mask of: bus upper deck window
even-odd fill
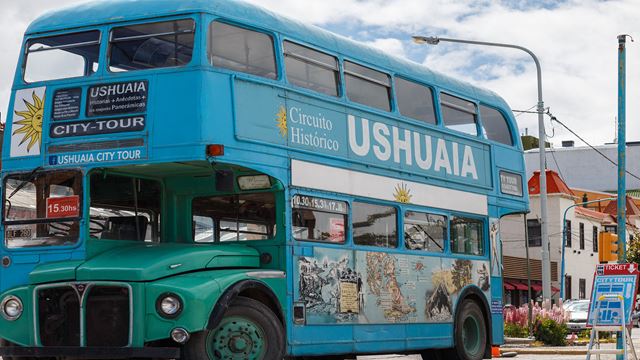
[[[272,79],[277,79],[277,74],[273,39],[269,35],[216,21],[211,22],[209,38],[208,55],[210,63],[214,66],[255,75]]]
[[[477,124],[477,111],[474,103],[466,100],[443,93],[440,94],[442,116],[444,124],[448,128],[476,136],[478,135]]]
[[[287,80],[294,85],[306,88],[332,96],[339,96],[338,88],[339,78],[338,60],[334,57],[312,49],[285,40],[284,45],[285,64]]]
[[[110,38],[109,53],[109,70],[115,72],[167,67],[183,66],[191,62],[194,44],[195,22],[191,18],[172,21],[158,22],[120,27],[112,29]]]
[[[387,111],[391,110],[390,101],[390,93],[391,85],[389,75],[345,60],[344,66],[346,91],[348,98],[353,101],[362,104]]]
[[[24,80],[29,83],[51,80],[85,76],[93,73],[97,67],[100,44],[100,31],[87,31],[76,33],[31,39],[27,42],[24,70]]]
[[[433,102],[433,97],[431,89],[429,87],[407,80],[400,78],[396,78],[396,96],[400,113],[405,116],[415,119],[423,121],[430,124],[436,124],[436,120]]]
[[[505,117],[496,109],[481,105],[480,107],[480,111],[483,129],[488,139],[507,145],[513,145],[513,141],[510,130]]]

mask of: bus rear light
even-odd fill
[[[207,156],[223,156],[224,154],[224,145],[220,144],[208,144],[206,148],[206,152]]]

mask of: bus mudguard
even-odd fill
[[[246,294],[258,301],[262,302],[271,309],[284,325],[284,316],[280,302],[274,292],[262,281],[254,279],[246,279],[237,282],[227,288],[222,295],[211,312],[207,326],[207,329],[215,329],[222,319],[226,311],[235,298],[242,294]]]

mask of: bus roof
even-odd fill
[[[293,40],[302,41],[327,50],[345,55],[350,58],[381,67],[407,77],[437,85],[441,88],[474,98],[484,103],[509,109],[505,101],[495,93],[435,72],[420,64],[387,54],[380,50],[294,19],[283,17],[261,7],[235,0],[98,0],[71,6],[47,13],[34,20],[27,29],[26,34],[31,35],[52,31],[157,17],[193,13],[211,13],[229,20],[278,32]]]

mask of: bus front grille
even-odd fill
[[[131,296],[129,287],[111,284],[98,284],[75,283],[71,284],[50,285],[37,289],[37,323],[41,346],[77,346],[100,347],[125,347],[130,345],[131,324]]]
[[[130,311],[129,292],[128,288],[113,286],[95,286],[90,288],[86,303],[86,336],[87,346],[100,346],[123,347],[127,346],[129,342],[130,320]]]
[[[38,291],[38,323],[39,327],[40,341],[43,346],[80,346],[80,300],[74,288],[70,286],[47,288]]]

